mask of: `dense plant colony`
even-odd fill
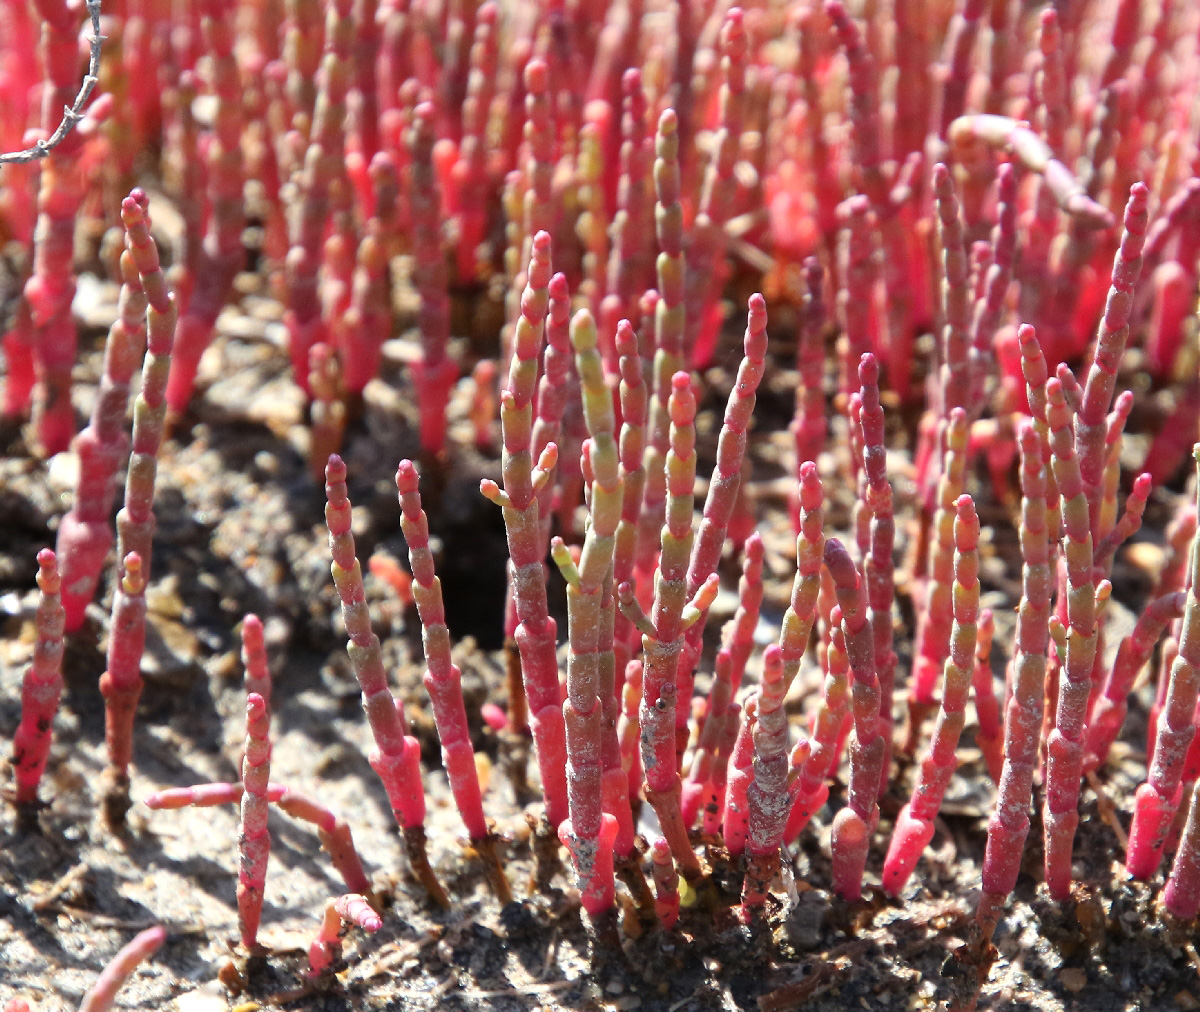
[[[395,334],[413,344],[406,381],[421,469],[402,459],[395,476],[412,580],[396,572],[422,623],[428,697],[453,798],[496,900],[511,903],[504,825],[488,817],[430,536],[441,485],[461,450],[448,436],[447,409],[456,384],[469,385],[476,448],[501,458],[480,492],[501,508],[508,542],[508,710],[486,714],[524,764],[530,739],[544,806],[535,834],[543,884],[564,846],[600,959],[620,948],[618,879],[641,914],[670,933],[687,905],[693,932],[730,906],[750,929],[779,914],[781,860],[822,809],[832,825],[832,881],[810,883],[853,905],[878,882],[892,898],[916,888],[963,738],[973,736],[996,788],[971,939],[955,955],[953,1007],[974,1008],[1031,831],[1044,839],[1044,886],[1054,901],[1069,901],[1083,777],[1105,767],[1145,665],[1158,672],[1146,780],[1136,793],[1124,865],[1139,880],[1167,867],[1162,916],[1189,922],[1200,909],[1200,551],[1194,505],[1179,505],[1166,560],[1131,632],[1105,651],[1114,561],[1154,498],[1183,479],[1200,418],[1195,348],[1200,199],[1196,6],[1167,0],[1033,6],[1009,0],[794,1],[757,7],[656,2],[510,4],[392,0],[107,0],[32,0],[0,10],[0,146],[17,153],[0,166],[0,226],[25,274],[5,325],[3,410],[42,458],[72,449],[80,464],[74,500],[38,561],[36,638],[11,755],[21,831],[34,832],[62,679],[64,645],[107,586],[105,824],[115,832],[126,821],[154,539],[156,465],[164,439],[199,397],[200,362],[245,270],[259,272],[281,304],[293,379],[310,404],[312,473],[324,481],[331,567],[379,774],[416,879],[435,905],[454,904],[428,855],[420,747],[391,688],[355,548],[347,464],[338,456]],[[271,779],[271,688],[262,623],[250,614],[241,627],[247,691],[241,781],[157,792],[149,806],[240,804],[238,909],[242,947],[254,955],[270,860],[269,805],[315,825],[348,892],[329,902],[308,956],[316,979],[337,963],[342,924],[377,931],[384,914],[342,818]],[[764,595],[763,545],[750,492],[757,395],[765,377],[789,368],[796,375],[792,457],[795,576],[782,626],[755,661]],[[96,221],[124,231],[105,256],[121,292],[88,425],[78,432],[70,394],[78,331],[71,312],[80,225]],[[1022,561],[1011,651],[980,601],[981,504],[1012,517]],[[504,302],[478,365],[450,353],[456,307]],[[162,942],[162,930],[138,936],[82,1006],[104,1009],[122,976]],[[722,579],[740,572],[736,609],[713,656],[704,639]],[[164,270],[150,210],[157,199],[173,202],[184,231]],[[697,448],[697,399],[729,390],[714,450]],[[802,727],[792,703],[806,663],[823,675]],[[551,618],[549,563],[566,580],[566,630]],[[1152,438],[1138,474],[1122,436],[1132,419]],[[880,815],[887,794],[907,799],[893,819]],[[842,486],[854,489],[852,515],[836,508]],[[912,457],[899,498],[897,453]]]

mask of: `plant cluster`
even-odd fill
[[[127,816],[154,544],[156,461],[196,397],[201,359],[250,272],[280,301],[293,379],[310,403],[312,474],[323,476],[332,574],[380,778],[416,880],[437,907],[454,903],[428,854],[421,750],[390,684],[356,552],[347,463],[340,457],[394,334],[412,346],[402,387],[414,410],[413,462],[400,459],[395,479],[411,578],[399,573],[422,628],[426,687],[453,801],[496,900],[512,902],[504,826],[488,816],[431,540],[441,483],[460,453],[446,423],[455,385],[469,386],[474,448],[500,457],[480,493],[501,508],[508,544],[508,711],[486,714],[524,764],[531,743],[543,805],[534,835],[544,883],[564,846],[600,960],[621,947],[623,903],[666,933],[731,906],[750,931],[775,915],[788,849],[823,811],[832,827],[832,881],[812,883],[855,905],[878,880],[891,898],[910,891],[970,733],[996,786],[973,932],[956,954],[952,1006],[973,1009],[997,953],[990,942],[1016,884],[1031,827],[1040,826],[1048,896],[1069,902],[1083,778],[1104,769],[1147,664],[1158,674],[1145,781],[1136,792],[1124,866],[1138,880],[1166,867],[1163,916],[1189,922],[1200,912],[1200,547],[1194,506],[1178,506],[1165,563],[1133,629],[1106,652],[1115,560],[1154,502],[1162,515],[1200,427],[1196,300],[1200,256],[1195,9],[1166,1],[1032,7],[1002,0],[787,3],[751,8],[686,3],[409,4],[406,0],[110,0],[98,22],[65,0],[36,0],[0,10],[0,144],[16,152],[30,131],[36,157],[0,159],[0,225],[30,266],[4,336],[4,410],[45,458],[72,448],[80,467],[74,500],[39,562],[36,637],[12,758],[21,827],[33,831],[62,681],[64,638],[77,634],[110,566],[103,817],[117,831]],[[348,891],[329,900],[309,954],[313,978],[328,980],[344,924],[375,932],[385,915],[342,818],[271,779],[271,685],[262,622],[250,614],[241,627],[247,696],[242,781],[158,792],[149,806],[240,805],[238,909],[242,948],[254,955],[270,856],[269,805],[315,826]],[[783,621],[761,653],[765,553],[751,484],[759,391],[784,369],[796,378],[790,454],[795,575]],[[72,402],[76,231],[91,220],[120,230],[110,269],[121,290],[89,423],[77,434]],[[983,506],[1017,530],[1021,564],[1012,655],[1000,657],[992,611],[980,607]],[[504,307],[478,363],[455,357],[455,322],[490,302]],[[161,931],[139,936],[83,1005],[104,1009],[120,978],[163,941]],[[173,202],[185,229],[165,271],[150,214],[155,199]],[[738,573],[737,606],[714,653],[704,643],[723,577]],[[793,706],[806,664],[821,674],[801,735]],[[714,442],[697,429],[698,405],[728,394]],[[551,617],[549,563],[566,580],[566,631]],[[1143,460],[1124,438],[1131,422],[1150,434]],[[880,816],[887,795],[905,799],[894,820]]]

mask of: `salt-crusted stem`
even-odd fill
[[[833,888],[844,900],[855,900],[861,897],[861,886],[870,839],[878,820],[878,797],[885,752],[880,716],[880,690],[875,657],[875,646],[864,593],[858,573],[848,552],[839,539],[831,538],[824,543],[824,561],[832,576],[843,617],[842,622],[853,687],[854,730],[851,745],[851,771],[847,807],[838,812],[833,824]]]
[[[270,844],[268,825],[268,787],[270,768],[271,744],[269,734],[270,716],[265,701],[258,693],[250,693],[247,698],[245,752],[242,764],[242,782],[245,788],[241,799],[239,825],[239,865],[237,895],[239,930],[243,947],[252,954],[257,950],[257,933],[261,917]]]
[[[1148,222],[1148,189],[1142,182],[1132,186],[1126,208],[1121,243],[1114,260],[1108,297],[1096,340],[1096,345],[1084,387],[1083,398],[1074,425],[1082,488],[1088,499],[1089,523],[1093,536],[1097,535],[1102,483],[1106,457],[1107,416],[1112,401],[1117,371],[1125,350],[1135,287],[1141,271],[1143,246]]]
[[[767,344],[765,299],[758,292],[749,298],[743,357],[734,386],[730,393],[718,442],[716,460],[709,484],[701,520],[691,550],[686,579],[686,598],[691,599],[716,570],[736,503],[741,481],[741,473],[758,387],[764,373]],[[682,752],[687,740],[687,724],[692,696],[694,669],[702,647],[704,616],[686,632],[676,680],[678,705],[675,714],[677,751]]]
[[[1072,842],[1078,822],[1078,795],[1082,770],[1083,737],[1097,638],[1097,613],[1112,588],[1108,581],[1092,584],[1093,542],[1088,520],[1089,505],[1081,475],[1081,461],[1075,452],[1082,416],[1075,416],[1076,438],[1072,439],[1072,416],[1059,379],[1050,379],[1046,384],[1047,412],[1055,476],[1060,493],[1064,536],[1063,545],[1067,582],[1067,628],[1056,639],[1063,662],[1053,729],[1047,741],[1046,797],[1043,812],[1046,878],[1052,897],[1063,900],[1070,892]]]
[[[840,606],[834,605],[830,615],[829,643],[825,652],[825,677],[822,688],[822,699],[811,728],[811,752],[800,769],[792,790],[794,799],[783,839],[789,844],[800,834],[815,813],[823,807],[829,795],[828,779],[835,770],[850,714],[849,668]]]
[[[141,963],[154,954],[166,940],[166,930],[160,924],[141,932],[117,953],[101,973],[96,982],[84,997],[79,1012],[107,1012],[112,1006],[117,993]]]
[[[455,802],[469,835],[484,863],[489,883],[502,903],[511,900],[511,892],[496,854],[494,837],[485,818],[474,750],[471,742],[461,684],[461,673],[451,656],[450,634],[446,625],[441,583],[435,572],[429,541],[428,519],[422,507],[417,472],[411,461],[401,460],[395,478],[402,512],[401,525],[407,546],[410,569],[413,575],[412,593],[421,621],[426,670],[423,680],[431,701],[445,768]]]
[[[641,710],[641,756],[646,779],[645,794],[659,816],[660,825],[682,874],[691,881],[702,875],[700,865],[691,847],[681,813],[681,791],[675,739],[677,695],[676,679],[685,630],[700,619],[717,593],[716,574],[710,576],[693,596],[687,593],[686,573],[693,542],[692,520],[696,461],[695,442],[695,397],[689,374],[681,371],[672,376],[670,448],[665,464],[669,498],[661,539],[660,569],[655,587],[652,619],[643,614],[628,582],[619,588],[620,607],[643,634],[645,661]]]
[[[667,483],[665,464],[670,444],[670,400],[672,378],[684,366],[683,347],[684,318],[683,285],[685,267],[682,243],[683,215],[680,199],[680,179],[678,117],[673,109],[666,109],[659,118],[654,173],[657,201],[655,212],[656,230],[660,251],[657,260],[658,293],[654,325],[655,346],[652,389],[648,420],[645,460],[645,489],[638,535],[638,561],[639,579],[648,583],[654,570],[654,559],[666,513]]]
[[[985,405],[985,387],[994,359],[993,347],[995,336],[1003,318],[1004,304],[1013,276],[1016,246],[1017,180],[1011,165],[1003,164],[997,170],[997,222],[993,230],[991,246],[992,260],[984,279],[982,297],[976,300],[971,323],[971,398],[972,416],[978,418]]]
[[[1051,147],[1028,127],[1008,117],[986,114],[972,114],[957,118],[948,126],[947,137],[958,158],[966,156],[972,146],[981,144],[1011,153],[1024,169],[1039,175],[1060,209],[1086,227],[1094,229],[1111,227],[1114,217],[1104,206],[1091,199],[1069,169],[1054,157]]]
[[[13,738],[13,765],[17,787],[16,800],[20,806],[36,805],[39,783],[45,768],[52,739],[53,720],[58,708],[63,686],[62,674],[64,615],[60,594],[61,583],[53,550],[43,549],[38,554],[38,572],[39,600],[35,623],[36,639],[33,658],[22,684],[21,722]]]
[[[611,227],[611,244],[607,269],[606,291],[619,300],[619,316],[632,319],[642,287],[647,281],[647,253],[646,234],[649,230],[647,172],[650,154],[646,134],[646,100],[640,71],[633,66],[624,71],[621,81],[623,95],[621,125],[622,139],[619,158],[620,180],[617,189],[617,207]]]
[[[730,705],[740,685],[746,662],[753,647],[753,634],[758,622],[763,593],[763,541],[757,532],[746,541],[742,575],[739,584],[739,606],[734,617],[723,629],[723,645],[717,655],[713,679],[696,748],[682,792],[682,808],[685,825],[692,827],[698,810],[719,804],[712,787],[713,767],[716,762]]]
[[[113,540],[110,518],[119,468],[126,463],[131,443],[124,427],[131,379],[145,352],[147,301],[131,254],[124,250],[119,261],[123,282],[118,303],[118,317],[109,331],[105,346],[104,369],[88,426],[75,438],[74,449],[79,459],[79,471],[72,508],[60,521],[56,546],[62,577],[62,601],[68,633],[82,626],[86,607],[94,597],[97,582]]]
[[[923,606],[919,614],[909,695],[910,726],[905,750],[911,755],[919,742],[921,722],[934,705],[937,676],[949,651],[953,608],[952,591],[954,546],[953,535],[956,502],[965,489],[965,473],[968,454],[969,427],[965,410],[959,406],[951,411],[944,435],[943,458],[937,493],[937,510],[934,516],[929,544],[927,569],[928,575]]]
[[[1022,556],[1022,597],[1019,603],[1015,647],[1010,670],[1011,693],[1007,702],[1004,724],[1004,761],[994,813],[990,819],[982,876],[983,893],[978,910],[979,919],[989,938],[998,912],[1016,883],[1030,823],[1029,811],[1042,722],[1043,695],[1053,579],[1049,558],[1045,478],[1041,440],[1033,424],[1027,420],[1018,432],[1023,496],[1019,531]]]
[[[666,840],[660,837],[654,840],[651,848],[653,877],[655,885],[655,912],[664,931],[670,931],[677,921],[680,907],[679,882],[670,846]]]
[[[885,423],[879,388],[879,368],[875,355],[867,353],[858,364],[862,402],[860,421],[863,440],[863,458],[867,508],[871,513],[869,551],[863,566],[879,684],[880,732],[884,745],[879,789],[881,794],[886,790],[892,744],[893,694],[896,660],[893,644],[894,567],[893,560],[895,533],[892,490],[886,472]],[[809,626],[815,614],[816,597],[819,587],[819,571],[813,559]]]
[[[409,155],[409,193],[412,217],[415,270],[414,283],[420,297],[419,325],[421,356],[413,370],[413,380],[420,409],[421,450],[430,456],[440,453],[444,447],[446,430],[446,408],[452,387],[458,376],[457,366],[447,353],[450,331],[450,307],[446,264],[441,245],[441,196],[433,163],[435,109],[431,103],[423,102],[417,106],[408,139]]]
[[[1150,602],[1139,615],[1133,630],[1122,640],[1101,694],[1095,704],[1088,723],[1084,765],[1084,772],[1091,772],[1104,764],[1127,714],[1129,694],[1138,675],[1148,661],[1168,624],[1183,616],[1187,597],[1181,590],[1162,595]]]
[[[548,289],[548,306],[545,318],[546,345],[543,354],[543,365],[536,398],[536,415],[532,430],[532,458],[537,461],[549,444],[559,445],[562,439],[563,416],[569,393],[568,386],[572,371],[572,352],[569,335],[570,309],[570,294],[566,276],[560,272],[550,278]],[[539,557],[544,558],[549,548],[553,515],[553,500],[558,471],[557,464],[551,472],[551,478],[538,492],[538,541]],[[516,625],[513,629],[506,629],[506,634],[511,635]]]
[[[754,754],[753,734],[756,721],[757,699],[752,694],[738,713],[737,705],[731,708],[731,712],[739,715],[736,735],[725,769],[727,781],[722,812],[722,832],[725,844],[731,856],[737,857],[745,851],[748,834],[748,790],[753,778],[752,766]]]
[[[387,682],[379,640],[373,632],[351,526],[352,510],[348,497],[346,464],[336,455],[331,456],[326,469],[326,517],[332,561],[331,570],[340,601],[348,638],[347,654],[362,691],[362,702],[375,744],[368,760],[381,780],[394,815],[403,828],[410,863],[430,897],[442,907],[449,903],[429,864],[425,849],[424,823],[425,803],[420,767],[420,745],[408,732],[402,705],[393,698]]]
[[[977,745],[983,753],[988,772],[994,783],[998,783],[1002,772],[1003,756],[1003,727],[1000,705],[996,697],[991,664],[991,652],[995,631],[994,615],[991,609],[985,608],[980,613],[977,631],[977,639],[972,686],[978,723],[975,739]]]
[[[149,234],[148,197],[137,188],[121,203],[127,248],[132,257],[148,301],[146,357],[143,364],[141,388],[135,401],[132,444],[125,489],[125,504],[117,517],[117,578],[119,589],[114,598],[107,673],[100,681],[106,702],[106,737],[109,753],[105,807],[109,823],[120,824],[129,806],[127,768],[131,757],[133,719],[141,689],[140,665],[145,633],[145,607],[131,598],[140,598],[149,572],[152,541],[155,522],[152,506],[158,454],[162,439],[166,406],[165,395],[176,316],[174,299],[167,290],[156,247]],[[124,560],[131,556],[138,558],[137,590],[124,591]]]
[[[1162,895],[1163,904],[1172,915],[1181,920],[1190,921],[1200,912],[1200,780],[1192,789],[1189,813],[1175,857],[1171,872]]]
[[[839,231],[837,251],[840,280],[836,303],[837,315],[842,331],[837,343],[838,359],[838,392],[843,396],[851,395],[855,387],[855,371],[859,359],[872,348],[871,310],[875,275],[873,239],[869,213],[870,205],[866,197],[859,193],[838,206],[838,219],[842,226]]]
[[[815,463],[806,460],[799,469],[799,531],[796,541],[797,571],[793,582],[789,604],[782,621],[779,645],[783,667],[784,693],[788,691],[797,674],[815,622],[825,546],[823,526],[823,489]]]
[[[938,163],[933,169],[932,184],[936,200],[939,239],[942,252],[942,271],[941,290],[943,321],[940,354],[941,413],[946,416],[953,407],[968,407],[970,393],[969,357],[970,343],[969,323],[970,311],[970,290],[967,274],[968,267],[959,205],[951,175],[945,165]]]
[[[620,375],[619,392],[622,422],[619,443],[620,466],[623,485],[620,521],[617,528],[613,564],[613,586],[633,580],[636,561],[638,524],[645,484],[644,456],[648,398],[643,361],[639,353],[636,334],[628,320],[618,322],[615,339]],[[614,618],[614,641],[615,671],[624,673],[635,646],[635,632],[628,618],[618,610]]]
[[[377,932],[382,925],[382,921],[365,896],[351,893],[327,901],[320,930],[308,950],[310,968],[309,977],[316,977],[332,966],[340,957],[341,951],[340,931],[343,923],[361,928],[370,933]]]
[[[28,356],[31,350],[36,384],[34,388],[33,419],[40,452],[48,457],[67,449],[75,430],[71,396],[71,372],[77,349],[77,332],[70,310],[76,289],[73,265],[73,244],[76,220],[84,194],[80,167],[84,130],[76,129],[67,134],[42,162],[37,197],[37,224],[34,234],[32,272],[23,289],[32,348],[19,338],[13,343],[5,342],[12,372],[28,374]],[[42,23],[39,53],[46,80],[41,89],[41,131],[49,137],[58,123],[77,123],[79,117],[63,117],[63,110],[72,108],[78,75],[80,10],[64,0],[41,0],[36,9]],[[22,380],[14,414],[28,408],[28,379]],[[22,84],[28,90],[33,80]],[[6,50],[14,40],[6,40]]]
[[[128,807],[128,767],[132,759],[134,719],[143,684],[140,672],[140,663],[144,647],[146,612],[145,592],[146,582],[142,558],[136,551],[124,555],[120,584],[114,593],[106,669],[100,680],[100,688],[105,700],[105,734],[108,757],[106,812],[111,824],[120,824]]]
[[[1139,879],[1149,878],[1158,867],[1172,822],[1181,802],[1184,762],[1196,730],[1193,717],[1200,685],[1200,600],[1196,597],[1200,586],[1200,541],[1200,537],[1193,540],[1186,604],[1177,654],[1171,667],[1165,700],[1157,722],[1154,749],[1146,782],[1138,788],[1133,822],[1130,830],[1126,867],[1130,874]],[[1200,472],[1200,447],[1199,443],[1193,450]]]
[[[348,824],[319,802],[281,784],[267,783],[266,799],[294,818],[315,826],[322,845],[329,854],[332,863],[350,891],[371,894],[371,886],[353,841],[352,833]],[[208,807],[242,802],[245,784],[240,783],[212,783],[162,790],[148,796],[144,802],[151,810],[171,810],[187,807]]]
[[[167,402],[176,414],[185,410],[191,397],[200,359],[212,338],[214,325],[232,290],[233,284],[246,259],[241,240],[245,222],[243,195],[245,177],[241,144],[243,130],[242,87],[234,54],[235,25],[229,0],[204,0],[202,25],[208,58],[210,93],[216,98],[212,131],[206,151],[207,186],[205,195],[207,220],[195,283],[178,322],[175,338],[176,352],[171,365],[166,394]]]
[[[720,33],[721,71],[723,79],[718,97],[720,121],[714,136],[696,216],[691,228],[688,267],[685,279],[685,346],[696,368],[705,368],[711,360],[719,331],[720,309],[717,301],[725,278],[725,226],[732,210],[737,184],[734,173],[744,126],[748,40],[741,7],[728,8]]]
[[[772,644],[764,651],[762,683],[757,696],[758,717],[753,736],[754,746],[753,779],[747,793],[749,809],[747,847],[749,858],[742,893],[743,908],[763,906],[772,880],[778,870],[780,849],[792,799],[788,786],[789,765],[788,748],[788,719],[783,705],[786,686],[782,653],[778,645]]]
[[[797,367],[801,377],[796,396],[796,411],[792,426],[795,439],[797,467],[805,461],[816,461],[825,445],[827,427],[823,386],[825,355],[824,345],[825,309],[823,294],[824,272],[820,262],[816,257],[809,257],[804,264],[804,292],[801,309],[797,353]]]
[[[549,297],[550,265],[550,235],[542,230],[533,239],[526,286],[521,298],[521,313],[515,325],[507,386],[501,397],[503,491],[488,479],[481,483],[481,493],[503,508],[510,557],[509,572],[518,624],[514,632],[521,658],[522,678],[530,711],[547,817],[555,829],[567,816],[566,745],[555,643],[555,623],[548,615],[542,554],[539,550],[539,493],[549,483],[558,452],[554,443],[548,443],[535,464],[530,447],[533,422],[533,397],[537,381],[538,361]]]
[[[631,660],[626,666],[622,691],[622,714],[618,727],[622,767],[626,775],[627,791],[631,803],[640,797],[640,790],[643,779],[639,747],[640,729],[638,713],[641,701],[643,676],[643,663],[639,660]]]
[[[972,498],[964,494],[956,501],[954,576],[954,624],[943,677],[941,708],[928,752],[921,763],[919,775],[909,802],[898,816],[884,865],[883,887],[894,897],[900,894],[934,833],[934,823],[949,783],[956,769],[956,750],[965,720],[965,713],[974,669],[979,598],[979,521]]]
[[[256,693],[262,698],[266,707],[270,710],[272,684],[270,671],[265,647],[264,630],[261,619],[256,614],[247,614],[242,621],[241,636],[242,644],[241,655],[244,671],[244,683],[247,694]]]
[[[603,601],[607,587],[611,596],[613,555],[623,496],[612,396],[606,383],[594,320],[586,309],[573,318],[570,331],[590,439],[586,445],[585,473],[590,472],[590,521],[578,567],[560,539],[554,541],[554,558],[566,580],[569,623],[567,698],[563,706],[566,730],[569,819],[559,827],[559,838],[571,851],[584,907],[593,918],[610,909],[614,903],[613,842],[619,831],[624,838],[623,854],[631,852],[634,832],[628,795],[626,791],[604,792],[603,779],[608,770],[620,777],[619,745],[616,734],[617,705],[610,625],[606,644]],[[616,802],[617,812],[605,812],[605,800]]]

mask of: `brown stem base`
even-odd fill
[[[21,835],[36,834],[40,835],[42,831],[39,820],[39,813],[46,805],[42,802],[36,800],[24,802],[16,802],[14,806],[16,811],[16,832]]]
[[[504,643],[506,686],[509,728],[514,733],[526,738],[529,732],[528,717],[528,710],[523,681],[520,654],[515,638],[507,637]]]
[[[683,822],[680,804],[681,787],[677,780],[671,788],[660,791],[645,789],[646,800],[650,803],[658,817],[662,833],[670,848],[679,872],[693,887],[705,874],[694,851]]]
[[[402,832],[404,844],[410,867],[416,879],[425,889],[431,900],[442,909],[450,909],[450,900],[444,889],[436,877],[429,860],[426,847],[426,834],[423,826],[405,827]]]
[[[743,908],[746,913],[761,910],[780,865],[779,850],[764,854],[748,855],[745,864],[745,872],[742,896]]]
[[[544,814],[539,819],[527,814],[526,821],[532,832],[532,847],[535,865],[530,887],[531,893],[544,894],[549,891],[553,876],[561,867],[558,836]]]
[[[655,920],[654,897],[645,877],[641,864],[639,853],[635,850],[625,857],[615,856],[615,870],[620,879],[629,891],[636,905],[639,918],[650,923]]]
[[[954,951],[943,970],[943,976],[951,979],[949,1008],[953,1012],[974,1012],[980,994],[987,981],[991,967],[997,956],[997,949],[990,941],[1003,910],[1006,896],[984,892],[981,896],[975,919],[970,926],[967,942]]]
[[[497,848],[502,838],[493,831],[485,837],[471,841],[471,846],[477,853],[490,888],[498,901],[503,905],[512,901],[513,896],[509,882],[504,872]]]
[[[619,926],[619,909],[615,906],[597,915],[585,915],[588,923],[589,956],[594,973],[609,968],[616,968],[625,962],[625,954],[621,944]]]
[[[103,772],[101,782],[101,809],[105,824],[111,831],[118,831],[125,828],[126,816],[132,804],[130,796],[130,781],[127,771],[109,765]]]

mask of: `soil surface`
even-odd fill
[[[85,627],[67,646],[64,696],[43,793],[40,833],[19,832],[11,805],[0,808],[0,1001],[21,994],[42,1010],[73,1009],[107,960],[139,929],[162,922],[169,940],[120,993],[119,1007],[190,1012],[278,1005],[306,1009],[644,1009],[650,1012],[751,1009],[913,1009],[938,1007],[950,993],[948,954],[965,940],[974,908],[993,792],[969,729],[933,844],[900,902],[885,898],[877,883],[888,834],[916,773],[911,761],[897,761],[868,866],[867,900],[851,906],[830,897],[829,825],[846,792],[843,767],[825,809],[795,847],[766,922],[747,929],[731,913],[737,878],[710,846],[723,902],[715,909],[685,906],[677,930],[666,934],[625,910],[622,951],[590,946],[565,853],[548,889],[532,892],[533,855],[526,817],[541,810],[534,794],[518,796],[500,765],[500,739],[478,716],[485,700],[505,706],[501,631],[506,548],[500,512],[477,493],[481,476],[500,477],[496,447],[476,449],[467,415],[472,385],[464,379],[451,405],[453,445],[445,460],[425,464],[423,481],[476,747],[516,901],[502,908],[491,896],[450,799],[424,690],[418,625],[387,582],[367,573],[368,598],[394,684],[423,747],[430,854],[454,905],[434,910],[411,879],[384,792],[366,760],[370,739],[349,665],[329,567],[321,488],[309,474],[303,402],[290,380],[275,307],[246,275],[240,309],[223,315],[192,413],[176,422],[160,461],[144,693],[139,707],[128,831],[113,836],[96,813],[103,754],[102,670],[111,590],[106,576]],[[1065,907],[1050,902],[1041,883],[1041,821],[1034,815],[1023,875],[995,939],[1000,954],[979,1004],[984,1009],[1200,1009],[1200,960],[1189,931],[1166,923],[1155,907],[1163,873],[1147,885],[1126,880],[1121,842],[1094,789],[1084,786],[1076,848],[1076,895]],[[319,797],[351,825],[360,852],[388,906],[381,932],[347,934],[342,971],[315,989],[305,986],[306,956],[326,899],[345,891],[310,828],[274,811],[262,940],[269,954],[248,962],[236,946],[236,808],[149,812],[139,801],[156,789],[235,779],[245,712],[237,624],[249,610],[263,616],[274,676],[272,780]],[[32,652],[35,553],[52,541],[72,496],[74,458],[34,459],[26,449],[27,431],[8,430],[0,451],[0,743],[6,752],[19,719],[20,681]],[[372,383],[345,440],[359,558],[405,558],[393,477],[398,459],[416,455],[415,414],[405,363],[413,357],[411,335],[389,342],[382,378]],[[773,360],[756,413],[751,484],[768,553],[761,642],[776,635],[795,566],[788,510],[792,450],[787,430],[796,384],[788,318],[773,319]],[[1020,570],[1010,502],[996,500],[981,470],[974,485],[985,527],[983,601],[997,613],[995,672],[1007,663]],[[1161,554],[1162,532],[1182,491],[1182,475],[1174,490],[1156,490],[1137,549],[1118,559],[1108,638],[1109,654],[1144,599]],[[1143,779],[1147,687],[1135,701],[1118,750],[1095,783],[1127,827],[1134,789]],[[94,394],[104,330],[115,311],[115,286],[89,281],[76,308],[86,325],[74,397],[82,425]],[[702,474],[711,467],[720,412],[738,356],[734,313],[721,364],[710,371],[699,422]],[[914,514],[908,415],[891,411],[891,469],[902,536]],[[851,493],[837,455],[820,461],[830,503],[829,532],[848,530]],[[708,635],[710,647],[735,606],[737,560],[727,557]],[[811,660],[792,692],[797,726],[820,684]],[[913,606],[902,584],[897,619],[903,673],[912,641]],[[454,349],[465,365],[486,348],[464,340]],[[229,963],[243,980],[240,995],[223,986]],[[1135,464],[1146,444],[1131,437],[1127,451]],[[561,583],[550,593],[562,619]]]

